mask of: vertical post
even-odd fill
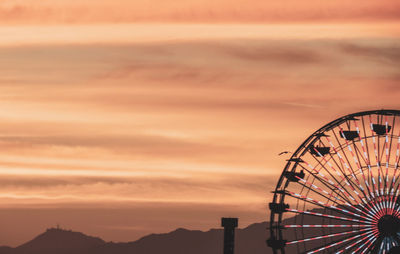
[[[221,226],[224,227],[224,254],[234,254],[235,238],[235,228],[238,227],[238,218],[222,218],[221,221]]]

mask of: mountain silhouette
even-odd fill
[[[0,253],[5,254],[12,253],[10,252],[14,250],[13,249],[9,247],[5,246],[0,246]]]
[[[168,254],[219,254],[223,253],[223,229],[212,229],[208,231],[190,230],[180,228],[168,233],[148,235],[136,241],[123,243],[106,242],[99,238],[85,235],[81,233],[57,228],[52,228],[30,241],[16,248],[0,247],[0,254],[157,254],[161,253]],[[272,250],[266,245],[266,241],[269,237],[268,222],[250,224],[248,227],[241,229],[236,229],[235,234],[235,254],[272,254]],[[297,215],[284,219],[284,224],[326,224],[326,219],[313,216],[304,216]],[[299,237],[311,237],[326,234],[325,229],[311,228],[306,231],[300,231],[305,234]],[[288,231],[284,233],[287,240],[292,240],[296,239],[295,231]],[[291,245],[286,247],[286,253],[298,253],[297,245]],[[316,247],[321,243],[318,241],[312,241],[308,244],[308,248]],[[330,232],[339,232],[343,229],[337,228],[332,228]],[[310,210],[314,212],[322,212],[321,208]],[[334,222],[338,224],[344,223],[340,221]],[[330,213],[333,215],[339,215],[335,213]]]
[[[81,233],[72,231],[52,228],[42,234],[38,236],[32,240],[14,249],[5,250],[5,253],[32,254],[52,254],[56,253],[60,254],[79,253],[89,253],[95,247],[106,244],[102,239],[88,236]]]
[[[60,229],[52,228],[30,241],[16,248],[0,247],[0,254],[103,254],[157,254],[161,253],[170,254],[222,254],[223,229],[212,229],[206,232],[197,230],[178,229],[169,233],[161,234],[151,234],[133,242],[121,243],[106,242],[99,238],[88,236],[81,233]],[[236,254],[265,254],[270,252],[265,243],[267,236],[267,222],[249,225],[247,228],[236,230]]]
[[[106,242],[99,238],[85,235],[81,233],[57,228],[52,228],[30,241],[16,248],[0,247],[0,254],[157,254],[161,253],[168,254],[219,254],[223,253],[223,229],[213,229],[206,231],[194,230],[190,230],[179,228],[171,232],[163,234],[154,234],[148,235],[136,241],[123,243]],[[266,241],[269,237],[268,222],[250,224],[247,228],[236,229],[235,234],[235,254],[272,254],[272,250],[267,246]],[[292,240],[302,237],[304,238],[325,235],[329,232],[334,234],[343,230],[340,228],[333,228],[328,231],[323,228],[311,228],[305,231],[288,231],[284,233],[287,240]],[[284,224],[326,224],[328,221],[324,218],[308,215],[304,216],[298,215],[284,219]],[[298,253],[297,245],[291,245],[286,247],[285,253]],[[320,245],[321,241],[311,241],[307,243],[308,249],[316,247]],[[310,210],[313,212],[322,212],[324,211],[320,208]],[[333,221],[337,224],[346,223],[346,221]],[[338,239],[340,236],[332,237],[332,240]],[[295,235],[300,232],[304,234],[303,236]],[[338,213],[331,212],[331,215],[339,215]]]

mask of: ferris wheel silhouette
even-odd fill
[[[275,253],[387,253],[392,249],[391,253],[400,247],[400,172],[399,168],[400,150],[400,110],[376,110],[350,114],[330,122],[315,132],[302,143],[288,161],[278,181],[272,202],[268,205],[271,212],[269,245]]]

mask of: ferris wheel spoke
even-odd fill
[[[392,151],[393,141],[394,137],[395,139],[394,132],[396,125],[396,120],[395,122],[396,118],[394,116],[391,125],[392,123],[390,133],[388,133],[390,137],[388,150],[389,150],[388,157],[388,161],[390,164],[390,160],[392,156]]]
[[[347,176],[345,172],[332,155],[331,153],[330,155],[330,160],[337,166],[338,170],[335,169],[328,160],[324,159],[324,162],[329,165],[332,170],[333,168],[335,172],[341,180],[345,182],[347,186],[349,186],[353,191],[355,188],[353,186],[359,187],[358,188],[361,192],[362,190],[364,188],[359,185],[357,186],[357,185],[352,179]],[[329,171],[325,166],[324,168],[328,173]],[[317,160],[321,165],[324,164]],[[319,155],[322,157],[322,156],[320,153]],[[343,185],[342,188],[345,188]],[[324,144],[323,141],[322,144]]]
[[[374,191],[372,186],[373,186],[370,182],[368,178],[368,171],[366,175],[362,166],[361,159],[366,163],[366,159],[363,157],[362,153],[358,147],[356,146],[354,142],[353,143],[353,148],[351,149],[352,153],[354,162],[356,165],[359,171],[362,176],[364,183],[366,187],[369,199],[374,199],[375,197]]]
[[[303,196],[299,194],[292,192],[290,192],[288,193],[294,196],[292,197],[303,200],[301,197],[308,201],[309,202],[315,205],[315,204],[320,205],[321,203],[322,202],[314,199],[312,199],[307,197],[303,195]],[[363,211],[352,205],[348,202],[345,201],[344,205],[345,205],[357,211],[366,215],[367,216],[372,217]],[[314,187],[318,189],[318,185],[317,187],[314,183],[313,185]],[[331,207],[335,207],[337,206],[333,206]],[[338,203],[336,202],[335,202],[336,204]],[[324,195],[319,195],[322,196]],[[339,204],[342,205],[344,204]],[[326,205],[328,205],[327,203]],[[311,201],[312,200],[314,201]]]
[[[356,234],[361,232],[370,231],[370,229],[361,229],[357,230],[353,230],[341,232],[325,235],[312,237],[308,238],[291,241],[287,242],[286,244],[288,245],[300,243],[305,242],[318,240],[328,238],[347,235],[352,234]],[[336,226],[342,226],[340,225],[333,225]],[[316,225],[319,226],[321,225]],[[311,224],[310,226],[312,226]]]
[[[367,128],[365,122],[364,117],[365,116],[361,117],[363,129],[364,136],[363,137],[361,140],[365,140],[366,151],[363,152],[366,153],[368,163],[370,164],[370,162],[371,162],[369,149],[367,135]],[[357,128],[357,122],[355,122],[356,126]],[[361,144],[363,143],[361,142],[360,142]]]
[[[389,160],[390,162],[390,158],[392,154],[391,151],[393,142],[394,132],[396,125],[396,117],[393,116],[392,126],[390,134],[391,137],[389,147]]]
[[[364,165],[368,165],[369,164],[368,157],[367,158],[364,152],[365,146],[363,150],[362,144],[363,146],[365,142],[360,134],[360,131],[358,127],[357,126],[357,131],[359,134],[359,141],[361,145],[361,150],[360,147],[356,145],[356,142],[351,142],[353,143],[353,147],[358,160],[361,167],[364,163]]]
[[[377,215],[378,217],[382,212],[380,211],[384,209],[384,207],[381,203],[381,202],[374,200],[373,202],[369,203],[366,204],[366,208],[369,214],[373,216],[375,218],[373,219],[378,219]]]
[[[378,138],[378,143],[379,141],[379,135],[372,134],[372,139],[374,151],[376,163],[378,174],[378,185],[380,193],[380,195],[384,195],[383,191],[382,174],[383,174],[381,164],[379,158],[379,150],[377,146],[378,146],[376,139],[377,136]],[[370,124],[371,131],[373,132],[373,125],[371,116],[369,116]]]
[[[367,132],[367,128],[363,117],[362,120],[364,134],[364,137],[360,141],[361,144],[364,152],[364,155],[367,160],[367,165],[369,173],[370,181],[372,181],[373,185],[373,187],[377,196],[379,196],[379,189],[377,185],[377,179],[376,181],[373,173],[372,172],[372,168],[371,170],[372,165],[370,152],[368,139]],[[365,148],[363,142],[363,140],[364,138],[365,142]],[[370,134],[373,135],[373,133]]]
[[[369,200],[369,196],[365,194],[364,188],[361,185],[357,177],[356,176],[356,172],[353,168],[352,165],[348,159],[348,155],[347,157],[344,147],[349,147],[349,144],[344,135],[342,131],[343,131],[341,127],[340,129],[340,133],[342,137],[345,141],[345,143],[341,143],[335,132],[333,132],[336,141],[339,145],[340,146],[336,147],[335,146],[329,138],[330,137],[326,137],[327,140],[330,145],[335,152],[344,168],[347,169],[347,170],[352,177],[354,179],[355,183],[351,181],[353,184],[355,186],[362,192],[364,197]],[[343,155],[341,155],[339,151],[343,151]],[[366,183],[366,186],[369,187],[369,183]],[[360,197],[363,202],[365,201]],[[362,171],[359,173],[363,173]]]
[[[390,189],[393,190],[393,189],[398,177],[397,178],[397,173],[400,157],[400,132],[399,130],[399,135],[397,139],[396,157],[395,159],[394,172],[392,177],[391,186],[390,184]]]
[[[389,158],[390,154],[389,147],[389,128],[387,116],[385,116],[385,135],[384,140],[385,138],[384,144],[382,147],[382,154],[380,159],[381,163],[383,161],[383,157],[385,157],[385,167],[386,171],[384,176],[385,184],[384,182],[384,187],[386,191],[386,194],[389,194]]]
[[[348,170],[350,174],[353,178],[356,183],[355,185],[357,186],[359,190],[363,193],[364,197],[365,198],[369,200],[371,199],[367,194],[366,196],[364,189],[361,185],[359,181],[355,175],[355,173],[349,162],[348,161],[346,156],[347,163],[346,161],[344,161],[343,157],[333,144],[329,137],[326,137],[326,138],[328,142],[339,158],[341,162]],[[362,202],[366,203],[365,199],[363,199],[358,193],[358,195]],[[360,172],[364,177],[364,181],[365,179],[365,177],[363,172],[360,167]],[[336,170],[331,164],[327,164],[331,166],[331,168],[336,171]],[[351,149],[347,141],[346,140],[346,145]],[[353,187],[352,187],[353,189],[355,188]],[[368,183],[367,186],[368,188]]]
[[[347,192],[346,187],[343,185],[342,185],[340,180],[344,181],[349,187],[350,185],[348,181],[347,181],[346,177],[341,176],[341,179],[339,180],[332,174],[330,172],[323,164],[322,162],[317,159],[313,156],[315,159],[326,172],[328,172],[328,173],[332,178],[333,179],[334,179],[337,184],[340,184],[340,186],[343,190]],[[351,197],[349,196],[352,200],[356,200],[355,199],[352,195]],[[340,177],[340,173],[337,173],[339,177]]]
[[[398,196],[399,194],[399,190],[397,190],[396,193],[396,195],[393,201],[393,203],[391,209],[391,213],[392,215],[396,215],[400,214],[400,208],[399,201],[400,201],[398,197],[400,196]]]
[[[382,248],[384,237],[380,236],[376,239],[376,242],[374,246],[371,251],[372,254],[379,253],[380,253],[380,251]]]
[[[301,225],[286,225],[283,227],[288,228],[367,228],[367,227],[371,228],[373,226],[368,225],[350,224],[323,224],[319,225],[315,224],[303,224]],[[369,229],[364,229],[367,230],[371,230]]]
[[[380,216],[382,216],[386,214],[391,215],[395,215],[397,207],[396,209],[395,205],[396,207],[396,204],[390,203],[392,201],[386,201],[390,199],[389,197],[385,197],[385,200],[382,200],[377,203],[380,204],[379,209],[376,211],[374,212],[376,213]],[[383,202],[383,206],[382,204]]]
[[[313,166],[305,161],[304,161],[312,171],[313,171],[320,176],[326,181],[333,186],[334,189],[337,189],[350,199],[354,202],[356,202],[356,200],[353,196],[350,191],[345,188],[341,183],[341,182],[336,179],[329,170],[326,170],[330,176],[334,179],[336,183],[335,183],[330,179],[318,170]]]
[[[328,200],[329,200],[338,205],[344,205],[361,213],[363,213],[368,216],[369,215],[365,212],[354,206],[348,202],[344,200],[340,199],[340,198],[328,193],[327,191],[321,188],[315,184],[309,182],[299,177],[296,178],[300,181],[298,183],[302,185],[302,186],[307,185],[304,187],[308,188],[312,188],[315,189],[314,192],[324,197]],[[329,195],[329,197],[327,197],[320,193],[323,193],[327,195]],[[343,202],[342,204],[338,203],[337,200]],[[302,183],[302,184],[300,183],[301,181]]]
[[[286,191],[288,195],[292,197],[303,201],[320,207],[326,208],[333,211],[339,212],[339,213],[354,217],[363,219],[368,221],[372,221],[372,219],[362,215],[352,212],[348,210],[344,209],[331,205],[324,203],[324,202],[313,199],[300,194],[289,191]]]
[[[369,244],[375,240],[376,239],[377,231],[378,230],[372,230],[366,235],[362,238],[351,244],[343,248],[341,248],[341,250],[335,253],[342,253],[347,252],[347,251],[352,249],[353,248],[357,248],[351,253],[356,253],[365,246]],[[365,248],[368,249],[368,246]],[[359,245],[358,247],[356,246]]]
[[[300,164],[300,167],[315,178],[316,179],[329,189],[331,190],[332,195],[336,195],[347,202],[351,202],[355,200],[354,198],[353,198],[336,183],[336,184],[324,175],[318,171],[313,168],[312,166],[308,165],[311,169],[312,171],[305,167]]]
[[[398,190],[399,192],[400,186],[400,177],[398,177],[394,180],[393,181],[391,185],[391,195],[395,195],[393,194],[396,193]]]
[[[338,216],[321,213],[313,212],[309,211],[305,211],[294,209],[289,209],[289,208],[285,211],[301,214],[314,216],[321,217],[338,220],[345,221],[349,221],[364,224],[368,224],[372,223],[370,221],[366,221],[364,220],[351,218]]]
[[[399,207],[399,206],[397,202],[399,195],[399,190],[396,190],[394,197],[391,204],[391,213],[392,215],[398,213],[400,208]]]
[[[379,162],[382,167],[382,160],[385,153],[384,151],[385,145],[383,144],[382,146],[381,141],[381,136],[385,134],[379,134],[375,132],[377,139],[376,138],[377,143],[378,159]],[[377,116],[377,119],[376,124],[383,125],[384,125],[383,115],[382,117]],[[383,167],[382,169],[382,174],[383,172]],[[385,132],[386,134],[386,131]]]
[[[385,119],[382,118],[382,122],[381,123],[384,127],[385,125],[385,132],[382,136],[384,139],[384,143],[383,143],[381,148],[380,149],[380,155],[379,160],[382,162],[385,157],[389,155],[386,152],[387,146],[389,142],[388,138],[387,140],[389,133],[389,125],[387,120],[387,116],[385,116]],[[379,143],[381,139],[379,138]],[[377,136],[380,137],[379,135]]]
[[[393,178],[394,178],[392,182],[393,182],[393,186],[392,188],[393,192],[399,189],[400,181],[397,180],[400,180],[400,173],[399,176],[393,176]],[[398,168],[399,168],[399,164],[398,163],[400,162],[396,162],[395,170],[395,174]]]
[[[368,191],[368,195],[366,195],[363,188],[362,188],[360,183],[357,178],[356,178],[350,162],[348,162],[350,166],[351,170],[353,174],[352,175],[356,180],[356,181],[359,185],[367,199],[369,200],[374,197],[373,193],[370,188],[370,186],[359,162],[359,158],[356,152],[357,152],[356,146],[354,141],[352,142],[353,146],[353,148],[351,146],[349,142],[347,141],[346,140],[346,145],[348,150],[350,153],[353,160],[357,167],[357,169],[362,176],[365,184]],[[340,155],[339,151],[338,154],[343,163],[345,163]]]
[[[327,199],[333,202],[338,205],[344,205],[354,210],[364,214],[372,219],[373,219],[373,214],[371,213],[369,214],[350,204],[350,203],[335,196],[334,197],[335,199],[343,202],[343,204],[339,204],[339,203],[328,198]],[[310,187],[315,189],[317,193],[324,197],[324,195],[321,195],[321,192],[328,194],[330,194],[325,190],[324,190],[316,185],[316,184],[311,183],[303,179],[298,177],[299,182],[303,182],[305,184],[310,186]],[[332,194],[332,192],[330,196],[331,198]]]
[[[365,241],[357,244],[361,244],[358,246],[358,248],[356,244],[355,248],[356,247],[353,253],[357,253],[357,252],[361,251],[361,253],[364,253],[368,251],[371,247],[373,243],[377,240],[379,234],[377,229],[375,231],[369,234],[367,238],[362,241]]]
[[[301,178],[297,178],[300,180],[297,183],[305,188],[310,190],[314,193],[321,196],[327,200],[328,200],[337,205],[344,205],[348,202],[345,202],[341,199],[338,197],[332,195],[332,193],[330,194],[325,190],[320,188],[316,185],[305,180]],[[338,200],[344,202],[342,203],[338,203]]]
[[[359,246],[355,249],[353,253],[357,253],[357,252],[362,250],[361,254],[362,253],[365,253],[371,249],[371,247],[378,238],[379,236],[378,230],[374,230],[371,234],[368,235],[368,237],[365,242],[364,242]]]
[[[368,234],[370,232],[368,231],[369,232],[364,232],[360,234],[358,234],[349,238],[347,237],[340,239],[329,244],[321,247],[315,248],[314,250],[306,252],[307,254],[311,254],[316,253],[327,250],[333,247],[341,245],[350,241],[352,241],[356,239],[364,236]]]
[[[398,201],[399,190],[397,190],[394,194],[393,192],[393,196],[391,200],[390,208],[391,214],[395,214],[398,208],[397,199]]]
[[[374,201],[373,205],[371,207],[370,205],[367,207],[373,211],[372,213],[376,220],[377,217],[381,217],[386,214],[390,215],[394,215],[396,216],[399,211],[399,207],[396,202],[398,195],[397,197],[398,192],[395,193],[397,193],[395,197],[391,196],[380,197],[379,200]]]
[[[341,162],[350,173],[353,177],[356,182],[360,187],[360,189],[364,192],[363,188],[360,184],[358,180],[355,176],[356,174],[356,170],[354,170],[352,164],[349,159],[345,149],[343,148],[347,147],[351,153],[351,156],[354,157],[353,152],[351,149],[350,144],[343,133],[343,130],[340,126],[340,133],[345,142],[344,144],[341,144],[335,132],[334,134],[335,138],[342,148],[340,149],[335,148],[335,146],[330,141],[329,137],[326,137],[328,141],[334,149],[338,156]],[[339,151],[343,151],[343,155],[340,154]],[[362,170],[360,173],[363,174]],[[354,141],[351,142],[354,144]]]
[[[371,183],[374,192],[375,190],[376,195],[379,196],[379,190],[371,168],[371,163],[368,145],[368,141],[367,136],[366,129],[364,121],[364,119],[362,116],[362,122],[364,134],[363,138],[360,133],[360,130],[357,124],[357,121],[355,121],[356,130],[357,130],[359,136],[360,142],[363,152],[364,159],[368,168],[368,172],[369,174],[368,176]],[[374,197],[374,194],[372,194],[372,197]],[[364,146],[364,142],[365,140],[365,144]]]

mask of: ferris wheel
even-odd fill
[[[305,140],[289,159],[280,177],[275,190],[273,200],[269,205],[271,213],[270,222],[270,238],[266,241],[275,253],[400,253],[400,188],[400,110],[377,110],[356,113],[339,118],[322,127]]]

